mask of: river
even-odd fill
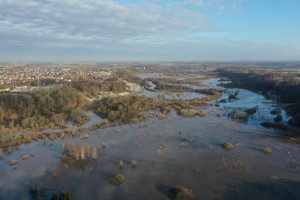
[[[29,192],[31,184],[38,184],[38,194],[47,200],[55,191],[71,191],[74,199],[168,199],[168,191],[171,187],[180,186],[191,189],[197,199],[300,199],[300,145],[286,142],[286,132],[265,128],[259,125],[264,121],[270,121],[275,117],[269,113],[277,106],[269,102],[261,95],[247,90],[239,89],[228,89],[223,92],[221,99],[227,99],[230,94],[239,91],[237,99],[231,102],[221,103],[217,106],[213,103],[206,109],[207,117],[182,118],[171,112],[168,118],[160,120],[153,118],[139,124],[114,127],[93,131],[85,131],[90,137],[86,140],[82,140],[78,137],[72,137],[54,140],[40,140],[14,147],[2,148],[0,164],[0,199],[15,199],[32,198]],[[99,155],[96,160],[91,158],[67,161],[63,159],[62,144],[68,142],[78,145],[84,144],[97,149]],[[257,106],[257,112],[246,121],[241,122],[228,117],[228,113],[235,111],[240,111]],[[118,186],[110,185],[107,180],[113,175],[120,173],[125,176],[125,182]],[[167,98],[200,98],[206,95],[187,93],[179,97],[175,94]],[[215,88],[222,81],[218,77],[201,82]],[[165,93],[146,91],[140,94],[152,97],[162,94],[169,96]],[[225,142],[231,142],[235,147],[231,150],[225,150],[220,145]],[[101,119],[92,113],[88,113],[92,116],[91,122],[85,125],[87,127]],[[34,152],[34,156],[26,160],[22,160],[20,156]],[[289,116],[281,108],[284,123],[288,122]],[[272,153],[268,155],[262,152],[264,147],[272,148]],[[12,167],[8,164],[13,159],[20,163]],[[129,160],[137,160],[137,166],[132,166]],[[120,168],[118,164],[121,159],[124,163],[124,167]],[[141,78],[146,78],[153,75],[145,74]]]

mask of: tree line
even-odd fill
[[[274,72],[258,68],[253,68],[239,67],[241,68],[233,67],[228,68],[220,69],[216,70],[220,76],[228,77],[227,78],[233,81],[225,86],[229,87],[235,87],[247,89],[253,91],[260,92],[269,97],[274,96],[278,98],[279,102],[284,103],[291,104],[285,108],[291,116],[294,118],[288,122],[293,125],[300,126],[300,82],[296,79],[297,75],[293,73]]]

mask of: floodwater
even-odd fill
[[[259,124],[264,121],[274,118],[269,111],[274,109],[274,104],[266,102],[263,96],[246,90],[236,89],[229,89],[223,92],[222,98],[227,99],[229,95],[239,90],[238,99],[231,102],[222,103],[218,106],[213,105],[206,109],[207,117],[182,118],[171,112],[168,118],[160,120],[153,118],[135,125],[127,125],[85,132],[90,135],[87,140],[82,140],[78,137],[73,137],[54,140],[42,140],[33,142],[16,147],[1,148],[2,161],[0,159],[0,199],[33,199],[28,190],[32,184],[38,184],[38,195],[48,200],[54,192],[62,191],[71,191],[75,199],[168,199],[168,190],[173,187],[180,186],[191,189],[197,199],[300,199],[300,145],[285,142],[280,139],[291,137],[282,131],[263,128]],[[88,145],[92,148],[96,146],[99,156],[95,159],[89,157],[77,160],[70,156],[70,162],[63,159],[62,143],[66,144],[68,142]],[[258,107],[257,112],[246,121],[240,122],[226,116],[231,111],[241,111],[253,107]],[[125,175],[125,182],[118,186],[108,184],[108,178],[119,173]],[[233,150],[225,150],[220,145],[225,142],[231,142],[234,146]],[[93,120],[84,126],[88,127],[102,119],[89,112]],[[27,160],[22,160],[20,156],[33,151],[35,155]],[[217,86],[219,79],[205,81],[212,86]],[[270,147],[273,151],[268,155],[263,153],[263,147]],[[8,163],[13,159],[18,160],[19,164],[11,167]],[[280,110],[285,123],[289,118],[283,110]],[[129,160],[137,160],[137,166],[132,166]],[[157,94],[157,93],[145,90],[144,95]],[[123,169],[118,166],[121,159],[124,163]],[[114,132],[117,127],[121,132]],[[184,95],[178,98],[186,98]],[[102,143],[106,144],[104,149]]]

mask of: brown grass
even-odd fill
[[[159,114],[158,119],[162,119],[169,118],[165,115],[160,115]]]
[[[19,163],[18,162],[17,160],[11,160],[9,164],[10,165],[12,166]]]
[[[85,140],[83,139],[88,139],[89,137],[89,135],[87,134],[83,134],[85,135],[81,135],[80,138],[80,139]]]
[[[25,154],[22,156],[22,160],[27,160],[29,158],[28,154]]]
[[[199,113],[200,118],[201,117],[205,117],[206,116],[206,112],[202,111]]]

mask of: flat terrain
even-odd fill
[[[109,116],[110,112],[102,112],[100,108],[98,113],[92,109],[84,113],[90,117],[89,121],[80,126],[67,121],[68,129],[52,129],[40,130],[43,134],[48,135],[27,143],[1,148],[0,173],[0,199],[11,199],[36,198],[40,196],[44,199],[49,199],[53,193],[61,191],[70,191],[74,199],[169,199],[168,193],[171,188],[178,186],[190,189],[197,199],[299,199],[300,195],[298,189],[300,185],[300,154],[299,137],[295,132],[264,128],[260,124],[267,121],[271,123],[276,115],[270,113],[276,109],[282,117],[282,124],[290,127],[288,121],[292,118],[277,103],[260,94],[244,89],[222,87],[231,81],[209,74],[193,72],[175,75],[157,72],[153,73],[144,72],[137,75],[150,83],[148,90],[142,84],[143,92],[137,93],[130,93],[126,98],[145,96],[152,99],[150,103],[165,103],[171,108],[150,106],[145,111],[138,107],[134,110],[144,111],[135,115],[130,115],[131,112],[119,107],[113,111],[123,110],[133,118],[131,122],[123,121],[119,117],[105,119],[100,116]],[[184,91],[181,87],[179,92],[156,88],[155,82],[157,78],[164,79],[171,85],[176,85],[176,80],[194,80],[185,84],[185,87],[194,89]],[[122,174],[125,178],[124,182],[118,186],[109,183],[109,178],[117,174]],[[220,91],[220,95],[216,99],[210,98],[214,95],[195,92],[210,89]],[[205,99],[206,105],[192,104],[185,105],[188,100]],[[225,142],[231,143],[234,147],[230,150],[222,147]],[[37,193],[29,193],[32,184],[37,184]],[[17,160],[17,164],[10,166],[11,160]],[[266,153],[265,147],[271,148],[271,152]],[[28,154],[28,159],[21,159],[24,154]],[[99,108],[105,101],[99,100]],[[108,98],[121,98],[119,95]],[[255,112],[246,111],[253,108]],[[141,118],[142,114],[148,117]],[[174,78],[172,83],[169,78]],[[161,81],[160,85],[165,87]]]

